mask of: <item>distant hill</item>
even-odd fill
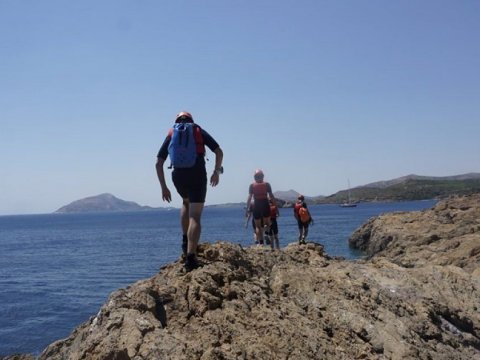
[[[480,192],[480,173],[470,173],[468,174],[444,177],[432,177],[426,176],[410,175],[386,181],[381,181],[350,189],[350,196],[353,201],[361,202],[364,201],[392,201],[415,200],[438,199],[445,198],[452,195],[467,195]],[[340,203],[346,201],[348,194],[348,190],[343,190],[319,200],[315,203]]]
[[[275,190],[274,195],[276,199],[280,199],[286,202],[295,202],[300,194],[300,193],[292,189],[289,190],[285,191],[276,191]],[[314,196],[316,197],[307,196],[303,194],[306,200],[309,201],[316,201],[324,198],[324,196]]]
[[[147,206],[142,206],[134,202],[122,200],[112,195],[112,194],[105,193],[95,196],[89,197],[75,201],[58,209],[55,213],[74,213],[97,212],[111,212],[130,211],[149,210],[153,210],[154,208]]]
[[[285,191],[275,191],[274,194],[275,198],[281,199],[287,201],[292,202],[296,201],[297,197],[301,194],[296,191],[292,189]]]
[[[386,181],[380,181],[361,186],[361,187],[376,188],[386,188],[398,184],[403,183],[409,180],[442,181],[460,181],[465,180],[480,179],[480,173],[470,173],[466,174],[460,175],[441,177],[421,176],[413,174],[398,178]]]

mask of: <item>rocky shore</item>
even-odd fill
[[[354,232],[349,241],[350,246],[366,251],[370,258],[378,258],[383,257],[403,267],[410,268],[431,265],[454,265],[469,273],[474,273],[476,277],[480,276],[480,193],[465,197],[457,197],[442,201],[431,209],[420,212],[401,212],[386,214],[373,218]]]
[[[244,248],[230,243],[202,244],[199,253],[202,267],[186,274],[180,261],[165,266],[154,276],[113,293],[97,314],[73,331],[69,337],[51,344],[41,355],[39,359],[117,359],[121,360],[174,359],[474,359],[480,359],[480,271],[478,266],[480,249],[479,196],[443,201],[431,210],[417,213],[394,213],[373,219],[356,231],[349,243],[367,251],[370,259],[351,261],[329,257],[320,244],[292,245],[275,252],[262,248]]]

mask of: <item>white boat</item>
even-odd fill
[[[348,194],[347,201],[340,204],[340,207],[351,208],[356,207],[357,205],[357,203],[351,201],[350,192],[350,183],[348,179]]]

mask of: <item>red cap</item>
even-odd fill
[[[193,122],[193,117],[189,112],[183,111],[179,113],[176,116],[175,122]]]
[[[256,169],[254,175],[254,179],[262,179],[264,176],[264,174],[262,170],[260,169]]]

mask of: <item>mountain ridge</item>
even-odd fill
[[[379,181],[355,187],[350,189],[350,194],[352,201],[359,202],[382,201],[423,200],[447,197],[453,195],[468,195],[476,192],[480,192],[480,173],[469,173],[442,177],[428,176],[424,176],[412,174],[389,180]],[[327,196],[318,196],[310,197],[305,195],[305,198],[316,204],[339,203],[345,202],[348,197],[348,188]],[[294,190],[289,190],[285,192],[279,191],[273,193],[280,198],[283,193],[292,194],[300,194]],[[293,199],[283,199],[289,201]]]

